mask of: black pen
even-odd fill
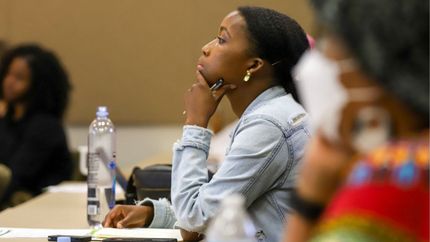
[[[215,91],[219,89],[223,84],[224,81],[223,78],[220,78],[217,82],[210,87],[211,92],[212,91]]]

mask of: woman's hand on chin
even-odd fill
[[[209,86],[207,82],[198,70],[196,73],[197,80],[187,91],[184,96],[185,107],[186,115],[187,115],[185,123],[187,125],[195,125],[206,128],[211,117],[217,109],[218,105],[223,97],[227,92],[232,90],[237,87],[231,84],[222,85],[219,89],[215,91],[211,91]]]

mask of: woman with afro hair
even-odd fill
[[[62,121],[68,102],[69,97],[70,85],[67,73],[58,59],[53,53],[36,45],[21,45],[6,52],[0,63],[0,171],[0,176],[3,176],[3,191],[0,191],[0,203],[3,207],[12,206],[40,193],[44,187],[56,184],[70,177],[72,168],[72,162],[67,143]]]

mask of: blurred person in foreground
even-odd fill
[[[0,204],[4,207],[16,205],[42,192],[43,187],[56,184],[70,177],[72,168],[72,163],[62,123],[63,115],[67,106],[70,87],[68,76],[58,58],[50,51],[35,45],[21,45],[7,51],[1,60],[0,65],[0,170],[0,180],[7,181],[7,185],[3,184],[3,191],[0,191]]]
[[[428,241],[429,237],[429,44],[429,2],[418,0],[362,0],[358,1],[338,0],[311,0],[324,29],[316,49],[304,55],[296,69],[298,91],[316,129],[316,134],[308,148],[292,201],[292,205],[296,212],[290,218],[285,235],[285,241],[293,242],[310,241]]]

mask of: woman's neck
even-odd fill
[[[0,101],[0,118],[4,117],[6,115],[7,111],[7,103],[1,100]]]
[[[273,86],[270,81],[264,80],[252,79],[249,81],[254,83],[247,84],[243,85],[232,91],[226,94],[230,102],[233,111],[239,119],[245,111],[248,106],[262,93],[266,90]]]
[[[17,121],[18,120],[22,119],[25,114],[26,110],[26,105],[23,103],[18,103],[14,105],[14,112],[12,116],[13,120]]]

